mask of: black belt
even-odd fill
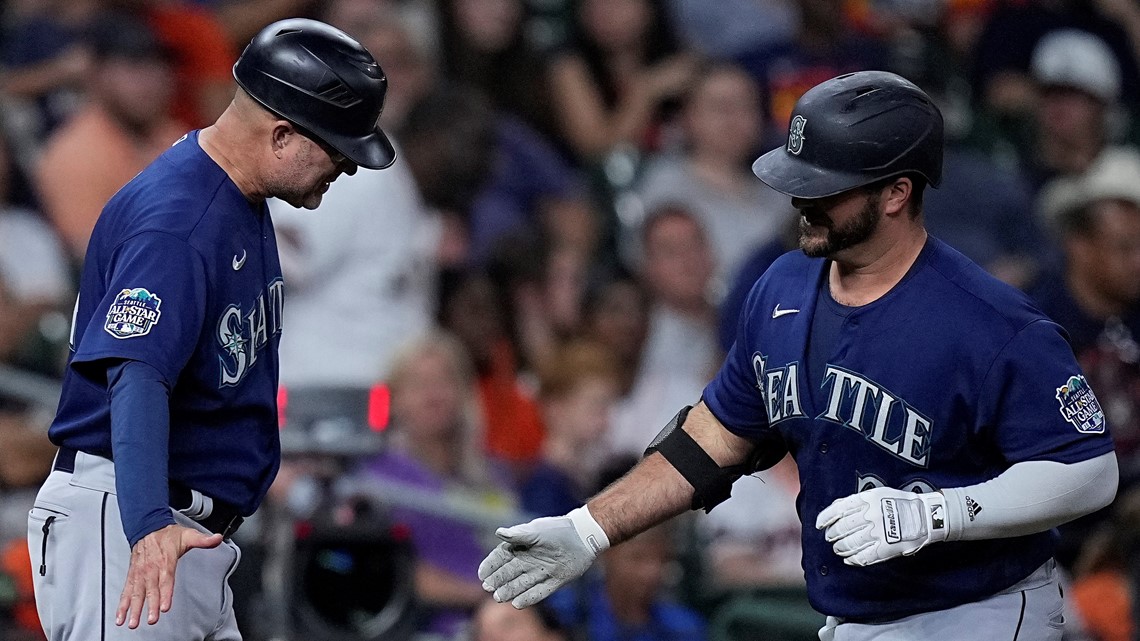
[[[213,505],[211,513],[207,516],[194,519],[198,523],[211,532],[222,534],[224,538],[228,539],[235,533],[244,521],[244,518],[234,506],[211,498]],[[170,506],[178,511],[186,510],[192,506],[193,498],[191,489],[175,482],[170,482]],[[77,450],[65,446],[59,448],[53,464],[53,470],[70,473],[74,473]]]

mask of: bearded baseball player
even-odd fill
[[[283,284],[267,198],[276,196],[298,207],[316,208],[330,182],[361,167],[380,169],[393,163],[394,149],[377,125],[386,92],[386,77],[369,53],[349,36],[317,21],[291,20],[271,24],[253,39],[233,69],[239,87],[234,100],[213,126],[186,135],[110,199],[94,229],[85,262],[72,330],[72,347],[57,416],[48,434],[60,451],[29,515],[29,540],[38,613],[49,640],[239,640],[228,581],[241,554],[229,537],[262,502],[280,463],[276,401]]]
[[[478,568],[486,590],[520,608],[531,605],[583,573],[601,551],[690,508],[709,510],[725,500],[735,479],[775,463],[787,450],[796,461],[802,483],[796,506],[802,520],[803,565],[812,607],[827,616],[819,637],[825,641],[907,641],[936,638],[948,641],[1058,641],[1063,634],[1062,596],[1053,556],[1056,526],[1111,503],[1117,487],[1117,464],[1105,418],[1060,329],[1019,294],[925,231],[922,214],[922,190],[940,182],[943,146],[941,114],[924,91],[894,74],[873,71],[842,75],[812,88],[796,103],[786,145],[759,158],[752,168],[761,180],[790,197],[801,214],[799,251],[784,255],[756,282],[739,321],[735,344],[696,406],[683,409],[652,443],[644,460],[626,476],[566,516],[540,519],[497,531],[502,541]]]

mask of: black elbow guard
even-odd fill
[[[770,468],[782,459],[787,450],[782,438],[776,433],[757,442],[750,456],[740,464],[727,467],[720,467],[682,427],[692,406],[686,406],[667,424],[645,451],[646,457],[656,450],[695,488],[691,509],[702,509],[707,513],[730,497],[732,484],[743,475]]]

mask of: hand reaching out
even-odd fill
[[[480,564],[478,574],[486,591],[491,592],[497,602],[511,601],[516,608],[521,609],[536,604],[564,585],[585,573],[599,553],[609,546],[608,538],[583,506],[562,517],[544,517],[509,528],[501,528],[495,533],[503,540]]]
[[[126,580],[116,615],[116,625],[120,626],[126,623],[131,630],[138,627],[144,606],[148,611],[147,624],[154,625],[159,619],[161,613],[168,612],[172,604],[175,572],[177,561],[192,548],[215,548],[223,542],[222,534],[207,535],[196,530],[178,525],[169,525],[147,535],[136,543],[132,551]]]

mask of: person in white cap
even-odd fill
[[[1043,311],[1066,329],[1075,354],[1103,403],[1120,458],[1123,484],[1140,476],[1140,297],[1140,152],[1131,148],[1113,148],[1102,153],[1085,174],[1056,180],[1043,190],[1039,206],[1041,215],[1059,237],[1063,256],[1061,268],[1041,278],[1029,291]]]
[[[1036,111],[1035,149],[1026,156],[1026,173],[1035,186],[1041,186],[1052,178],[1083,173],[1112,140],[1115,120],[1120,116],[1121,69],[1111,49],[1099,36],[1076,29],[1060,29],[1046,34],[1035,47],[1031,61],[1031,73],[1041,95]]]

